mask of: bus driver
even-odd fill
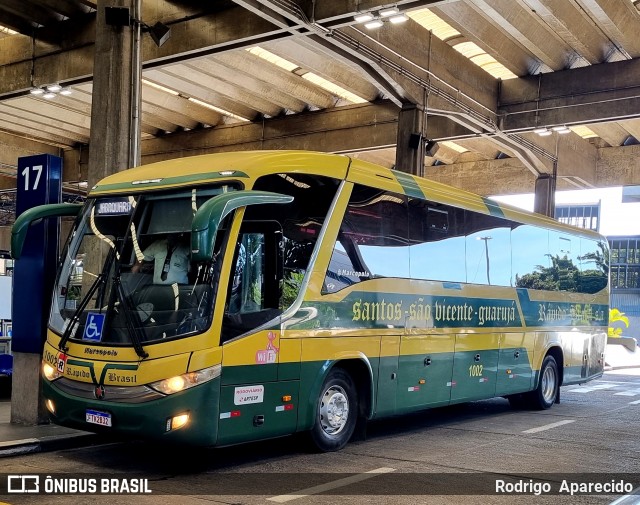
[[[189,258],[189,248],[180,238],[172,234],[167,237],[156,240],[147,247],[143,252],[144,257],[142,261],[138,261],[131,269],[132,273],[136,273],[143,269],[144,271],[143,262],[153,262],[153,283],[170,285],[175,283],[180,284],[188,284]]]

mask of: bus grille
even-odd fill
[[[65,378],[61,378],[52,383],[58,388],[68,394],[79,397],[94,400],[99,399],[107,401],[125,403],[140,403],[162,398],[166,396],[144,385],[138,386],[103,386],[100,399],[96,394],[97,387],[93,384],[75,381]]]

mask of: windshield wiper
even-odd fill
[[[120,278],[119,268],[117,268],[114,276],[112,289],[115,290],[116,295],[121,303],[123,310],[125,319],[125,323],[129,332],[132,344],[137,355],[143,359],[147,358],[149,355],[144,349],[141,342],[140,334],[141,328],[136,325],[131,312],[131,307],[123,290]]]

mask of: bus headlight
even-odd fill
[[[150,387],[157,391],[167,395],[173,394],[182,391],[211,380],[219,376],[221,372],[221,365],[215,365],[215,366],[192,372],[187,373],[158,381],[149,384]]]
[[[42,361],[42,373],[45,378],[50,381],[54,380],[61,376],[57,369],[48,362]]]

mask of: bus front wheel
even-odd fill
[[[313,443],[320,451],[327,452],[340,450],[346,445],[353,434],[356,424],[358,412],[356,389],[352,378],[344,369],[336,368],[331,371],[325,380],[320,393],[317,405],[314,425],[311,431],[311,439]]]
[[[557,364],[555,358],[548,354],[543,361],[540,371],[538,386],[535,390],[530,393],[531,407],[541,410],[549,409],[555,401],[558,393],[559,383],[559,374]]]

